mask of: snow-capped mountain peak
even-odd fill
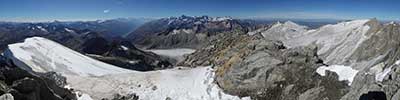
[[[300,25],[299,25],[296,23],[291,21],[287,21],[282,25],[288,26],[292,26],[301,27],[305,27]]]
[[[319,45],[318,55],[326,55],[321,58],[328,64],[343,64],[343,62],[346,62],[346,58],[350,57],[361,43],[369,38],[370,38],[371,34],[366,34],[372,32],[369,30],[375,29],[374,23],[376,24],[374,20],[368,19],[362,20],[357,20],[342,22],[336,24],[332,24],[326,25],[314,30],[309,30],[302,36],[298,38],[294,38],[290,40],[284,41],[289,47],[294,47],[307,45],[311,44],[315,44]]]
[[[186,22],[211,22],[226,21],[232,20],[234,19],[228,16],[222,17],[217,17],[201,16],[193,16],[181,15],[183,16],[175,17],[171,17],[165,18],[171,21],[169,22],[170,24],[176,22],[183,22],[181,21]]]
[[[390,25],[395,26],[399,25],[397,22],[393,21],[390,22],[385,24],[386,25]]]
[[[282,23],[278,21],[278,22],[274,24],[271,28],[266,31],[261,33],[264,37],[268,38],[273,37],[272,39],[288,39],[300,36],[307,31],[307,28],[309,27],[305,26],[299,25],[291,21],[287,21],[284,23]]]
[[[231,17],[227,16],[223,17],[213,17],[211,21],[222,21],[229,20],[233,20]]]

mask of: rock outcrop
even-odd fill
[[[32,73],[15,66],[11,61],[7,61],[4,57],[1,57],[0,68],[0,77],[1,75],[0,84],[0,98],[3,100],[75,100],[76,98],[75,94],[71,91],[62,87],[66,84],[66,79],[51,72],[47,73]]]
[[[316,69],[323,64],[316,54],[316,48],[310,48],[306,47],[290,49],[285,49],[282,43],[273,41],[260,40],[256,40],[246,44],[238,45],[239,48],[232,48],[224,55],[232,55],[232,56],[220,62],[225,62],[221,65],[217,66],[217,75],[216,79],[219,85],[229,93],[245,96],[249,96],[259,100],[267,99],[282,100],[290,100],[295,99],[308,100],[333,99],[338,99],[345,94],[348,90],[345,88],[349,87],[343,82],[338,81],[337,74],[331,73],[326,76],[321,76],[316,73]],[[233,51],[239,51],[237,52],[231,52]]]
[[[356,50],[350,58],[355,60],[357,62],[369,62],[369,65],[356,65],[356,67],[363,68],[356,76],[349,93],[345,95],[342,99],[345,100],[349,100],[356,99],[370,92],[383,92],[388,100],[398,100],[400,93],[398,92],[400,89],[398,86],[398,70],[400,62],[400,39],[398,38],[400,35],[400,25],[394,23],[382,25],[373,31],[368,39],[363,42]]]
[[[291,100],[296,99],[307,100],[334,99],[332,100],[338,99],[346,93],[347,93],[349,86],[344,82],[338,80],[337,74],[329,72],[327,76],[321,76],[316,73],[316,69],[320,66],[324,65],[322,60],[317,57],[317,47],[303,47],[287,49],[282,42],[264,39],[260,36],[248,36],[241,34],[236,35],[226,36],[217,41],[210,47],[199,50],[193,54],[186,57],[186,61],[181,63],[183,65],[188,65],[195,66],[211,64],[217,69],[216,76],[216,80],[220,87],[222,88],[228,93],[241,96],[250,96],[254,99],[261,100],[267,99],[280,100]]]
[[[214,41],[207,47],[202,48],[186,58],[180,65],[194,66],[205,65],[213,65],[218,69],[216,79],[219,85],[229,93],[244,96],[251,96],[256,99],[276,99],[291,100],[295,99],[302,100],[317,100],[329,98],[335,100],[354,100],[362,98],[380,98],[384,97],[390,100],[398,100],[400,94],[397,80],[400,55],[399,49],[400,45],[399,34],[400,36],[400,27],[397,23],[381,24],[375,19],[358,20],[323,26],[317,29],[313,29],[309,30],[296,24],[289,22],[283,24],[279,23],[273,26],[265,32],[255,32],[252,36],[238,35],[221,36]],[[346,85],[345,81],[338,80],[338,73],[327,71],[328,75],[322,75],[315,71],[323,65],[343,65],[348,66],[356,71],[355,77],[349,77],[352,81]],[[291,32],[297,35],[290,35]]]

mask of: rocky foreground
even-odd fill
[[[400,56],[398,51],[399,45],[400,26],[396,23],[381,24],[375,19],[368,20],[357,20],[330,25],[326,25],[316,29],[310,29],[292,22],[276,23],[266,30],[246,33],[226,33],[224,37],[210,43],[208,47],[205,47],[186,57],[186,60],[181,65],[193,66],[214,64],[217,70],[216,80],[220,87],[226,92],[233,95],[246,96],[250,96],[254,99],[263,100],[267,99],[278,100],[320,100],[324,99],[335,100],[354,100],[362,98],[368,98],[398,100],[400,92],[397,86],[397,75],[398,61]]]
[[[6,60],[6,58],[0,55],[0,95],[1,93],[0,99],[3,100],[72,100],[77,99],[77,94],[68,89],[62,87],[66,85],[66,78],[58,74],[53,72],[43,73],[32,73],[22,69],[19,67],[14,65],[12,61]]]

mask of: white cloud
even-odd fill
[[[111,10],[107,9],[102,12],[104,13],[109,13],[110,11]]]

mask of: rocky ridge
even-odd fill
[[[26,71],[14,65],[11,61],[1,55],[0,64],[0,77],[1,75],[0,84],[0,98],[3,100],[76,100],[77,98],[76,93],[63,87],[66,85],[66,78],[61,76],[58,74],[53,72],[43,73],[34,73]]]
[[[174,17],[164,18],[146,23],[127,36],[127,38],[131,40],[136,44],[144,48],[152,49],[169,48],[195,48],[193,49],[199,48],[203,46],[212,38],[219,33],[223,32],[236,31],[238,30],[243,31],[247,31],[247,27],[243,26],[244,24],[239,21],[240,20],[233,19],[229,17],[219,17],[197,16],[187,16],[183,15],[179,17]]]
[[[397,75],[396,73],[398,65],[396,62],[399,58],[398,49],[399,45],[398,36],[400,33],[398,23],[381,24],[374,18],[369,20],[357,20],[327,25],[321,27],[317,29],[309,29],[291,22],[286,22],[285,24],[277,23],[264,32],[256,32],[251,36],[235,35],[217,39],[219,41],[213,42],[209,47],[205,47],[186,57],[185,61],[180,64],[194,66],[212,64],[218,69],[216,79],[218,83],[226,92],[237,95],[250,96],[254,99],[272,98],[280,100],[290,100],[294,99],[305,100],[336,99],[347,100],[352,100],[362,98],[374,98],[370,95],[380,95],[391,100],[397,100],[399,97],[396,79]],[[357,71],[352,83],[346,85],[349,81],[339,80],[340,76],[339,72],[329,71],[327,75],[322,75],[316,71],[323,66],[329,65],[345,65]],[[294,35],[289,35],[289,38],[282,34],[288,34],[290,30]]]

